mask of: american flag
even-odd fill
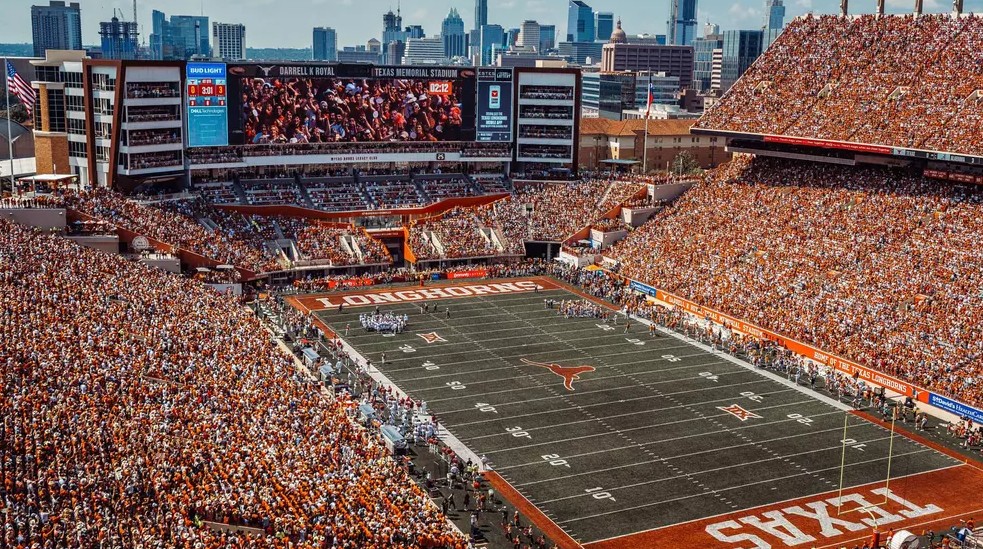
[[[6,61],[7,87],[9,92],[17,96],[26,108],[29,114],[32,114],[36,102],[34,90],[16,71],[10,62]]]
[[[650,82],[648,89],[647,105],[646,114],[646,119],[649,118],[650,110],[651,112],[651,107],[654,101],[654,83]]]

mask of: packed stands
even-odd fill
[[[245,191],[248,205],[267,205],[300,204],[303,200],[295,180],[292,176],[279,179],[242,181],[241,183]]]
[[[449,177],[447,176],[438,178],[432,177],[417,178],[415,180],[422,188],[427,196],[433,201],[437,201],[449,198],[472,196],[476,194],[470,180],[465,176],[459,175]]]
[[[255,272],[263,272],[280,268],[275,255],[263,248],[245,243],[243,232],[210,230],[196,220],[200,213],[194,213],[195,208],[206,209],[210,212],[216,211],[203,202],[191,203],[167,203],[166,209],[139,204],[111,191],[100,189],[65,196],[68,207],[165,243],[173,245],[215,260],[225,262]]]
[[[213,204],[233,204],[239,202],[239,198],[232,182],[219,182],[215,183],[207,183],[197,184],[196,187],[204,199]]]
[[[645,186],[637,182],[623,181],[613,181],[597,206],[599,211],[605,213],[627,202],[632,199],[642,191]]]
[[[443,251],[441,257],[449,259],[500,255],[500,251],[489,238],[483,235],[481,229],[482,224],[475,214],[475,209],[455,207],[439,217],[414,224],[411,228],[410,241],[414,251],[418,259],[434,258],[439,252],[430,240],[418,235],[424,231],[435,233]]]
[[[6,267],[0,275],[0,380],[5,398],[0,399],[0,481],[4,494],[4,511],[0,517],[0,540],[5,547],[256,547],[273,548],[368,547],[465,547],[465,540],[452,531],[435,506],[375,437],[352,420],[357,402],[325,394],[296,370],[291,358],[274,346],[262,325],[232,297],[221,295],[203,285],[0,220],[0,258]],[[231,526],[230,530],[213,529],[204,521]]]
[[[983,404],[983,303],[978,299],[983,276],[983,193],[981,189],[933,181],[895,171],[743,158],[716,172],[611,249],[623,274],[908,381],[976,405]]]
[[[315,208],[328,211],[357,211],[370,209],[370,206],[358,183],[349,178],[340,178],[338,179],[325,179],[305,181],[306,190]]]
[[[973,69],[983,63],[983,53],[978,46],[983,40],[983,18],[974,15],[954,18],[949,14],[928,14],[919,16],[808,16],[797,18],[714,107],[708,110],[695,127],[761,134],[773,134],[983,155],[983,140],[979,140],[979,129],[983,122],[979,90],[983,90],[983,72]]]
[[[328,260],[332,266],[347,266],[365,264],[377,264],[392,263],[392,259],[384,245],[366,234],[362,229],[342,224],[278,216],[269,219],[269,223],[276,223],[286,238],[294,240],[303,260],[320,261]]]
[[[394,179],[390,180],[372,180],[364,182],[366,191],[378,209],[414,208],[423,205],[428,201],[421,195],[412,181],[401,179]]]

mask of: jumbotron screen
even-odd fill
[[[229,67],[230,144],[260,144],[475,141],[476,89],[474,69],[357,65],[306,65],[238,65]]]

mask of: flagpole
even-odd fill
[[[5,80],[5,93],[7,136],[9,157],[10,169],[10,177],[11,197],[14,198],[15,193],[14,170],[13,142],[11,126],[11,119],[10,104],[9,100],[10,94],[9,75]],[[4,73],[7,74],[8,64],[8,58],[4,57]]]
[[[648,130],[649,114],[647,110],[645,120],[644,133],[642,142],[643,146],[643,176],[647,174],[647,144]]]

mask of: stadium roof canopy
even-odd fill
[[[624,166],[631,166],[636,165],[641,163],[637,160],[623,159],[607,159],[599,161],[601,162],[599,163],[606,164]]]

